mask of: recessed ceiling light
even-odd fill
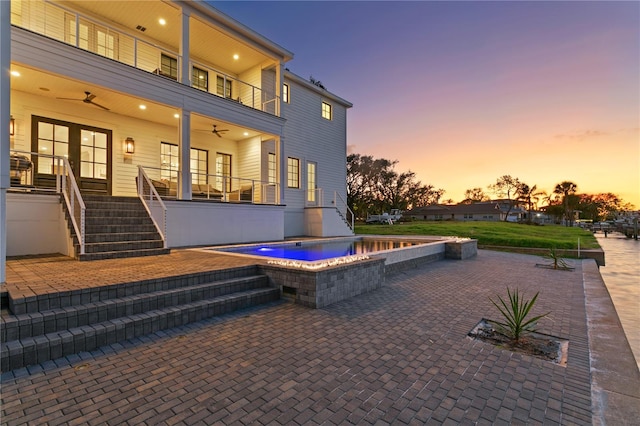
[[[234,54],[233,57],[234,60],[238,60],[239,59],[239,55],[238,54]]]
[[[146,105],[142,104],[138,106],[140,107],[139,108],[142,110],[146,110],[147,106],[146,108]]]
[[[178,118],[181,116],[177,113],[175,113],[174,116],[174,118]]]
[[[164,25],[163,26],[166,24],[166,20],[164,18],[160,18],[159,21],[160,25]]]
[[[20,72],[13,70],[9,73],[13,76],[14,76],[18,77],[21,76]]]
[[[250,134],[248,132],[244,132],[244,136],[248,136]]]

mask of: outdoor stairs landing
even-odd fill
[[[80,255],[80,245],[70,220],[68,220],[75,248],[75,257],[81,260],[95,260],[168,254],[171,250],[164,247],[164,243],[153,222],[140,199],[136,197],[123,197],[82,194],[86,206],[85,219],[85,253]]]
[[[259,273],[256,265],[236,268],[177,276],[71,291],[33,296],[18,300],[9,299],[9,307],[2,309],[0,328],[1,371],[5,372],[91,350],[104,346],[254,306],[280,299],[279,288],[270,287],[268,277]]]

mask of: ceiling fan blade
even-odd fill
[[[220,139],[222,137],[219,133],[218,131],[215,131],[212,133],[216,134]]]
[[[89,103],[103,109],[107,111],[111,110],[110,109],[94,102],[89,101],[88,103]]]
[[[86,101],[90,102],[97,96],[94,94],[92,94],[88,92],[84,92],[87,93]]]
[[[217,130],[217,132],[226,132],[230,130],[227,129],[219,129],[221,130]]]
[[[84,99],[70,98],[61,97],[57,97],[56,99],[63,100],[67,100],[80,101],[84,101]]]

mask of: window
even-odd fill
[[[268,173],[267,180],[268,178],[268,183],[273,184],[275,184],[277,180],[277,169],[276,154],[274,153],[268,153]]]
[[[231,80],[227,79],[226,78],[221,76],[217,76],[217,79],[216,92],[219,96],[223,96],[227,98],[232,98],[231,84]]]
[[[179,169],[179,149],[178,145],[161,142],[161,179],[174,182],[177,182]],[[191,147],[190,154],[190,171],[192,174],[192,183],[197,184],[207,184],[208,162],[208,151]]]
[[[165,142],[161,142],[161,179],[168,181],[177,182],[178,173],[179,167],[179,151],[177,145],[171,144]]]
[[[287,161],[287,184],[289,188],[300,188],[299,177],[299,159],[289,157]]]
[[[172,57],[165,54],[161,54],[161,62],[160,75],[171,78],[172,79],[177,80],[178,76],[178,64],[177,59]]]
[[[218,152],[216,155],[216,188],[227,192],[231,192],[231,165],[232,155]]]
[[[464,219],[473,219],[473,214],[464,214]]]
[[[289,103],[289,85],[287,84],[283,84],[282,94],[282,98],[283,102],[288,103]]]
[[[80,177],[99,179],[107,179],[107,134],[99,132],[86,130],[81,130],[80,163]]]
[[[37,165],[37,173],[46,174],[51,174],[55,173],[54,160],[53,156],[62,156],[68,159],[69,147],[69,127],[61,125],[40,121],[38,124],[38,130],[37,149],[39,154],[46,154],[46,156],[38,156]]]
[[[328,120],[332,120],[332,106],[329,104],[325,102],[322,102],[322,117]]]
[[[192,85],[193,87],[204,91],[208,91],[208,72],[194,66],[192,69]]]
[[[190,171],[192,175],[192,184],[208,184],[208,151],[200,149],[194,148],[190,148]]]
[[[317,177],[316,176],[316,163],[308,162],[307,165],[307,202],[316,202]]]
[[[78,28],[78,36],[76,39],[76,20],[72,17],[66,14],[65,19],[67,26],[66,42],[76,46],[76,40],[78,47],[111,59],[118,59],[118,35],[106,28],[81,19]]]

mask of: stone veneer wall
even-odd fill
[[[416,258],[385,265],[385,275],[389,275],[401,272],[408,269],[412,269],[423,265],[427,263],[433,262],[445,259],[445,255],[444,251],[440,252],[434,253],[433,254],[418,258]]]
[[[272,265],[261,265],[260,269],[270,278],[272,285],[287,287],[295,290],[295,303],[312,308],[321,308],[332,304],[382,287],[385,281],[385,273],[384,258],[357,261],[352,263],[315,270],[310,270]]]

